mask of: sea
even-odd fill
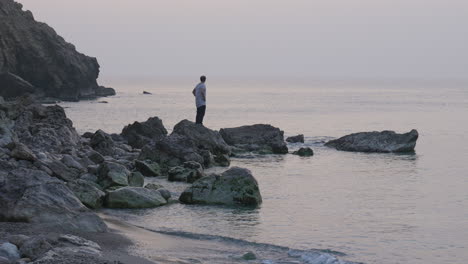
[[[150,231],[193,240],[208,245],[197,249],[150,252],[142,250],[144,256],[166,255],[177,263],[334,263],[457,263],[466,263],[468,259],[468,83],[444,81],[386,81],[240,80],[236,78],[209,79],[207,83],[207,107],[204,125],[213,129],[255,124],[270,124],[283,130],[285,137],[300,134],[305,134],[305,143],[288,144],[290,152],[306,145],[314,150],[314,156],[306,158],[293,155],[246,155],[234,158],[231,165],[250,169],[259,184],[264,203],[257,208],[173,204],[153,209],[135,210],[104,210],[105,213]],[[79,133],[92,132],[101,129],[109,133],[120,133],[123,127],[136,121],[144,121],[153,116],[159,116],[170,133],[175,124],[184,119],[194,120],[196,111],[192,90],[197,83],[189,79],[160,80],[156,79],[109,80],[108,84],[118,90],[115,96],[86,101],[61,103]],[[403,154],[377,154],[344,152],[324,147],[326,141],[356,132],[391,130],[402,133],[417,128],[419,135],[415,153]],[[160,182],[172,191],[175,198],[189,185],[182,183],[170,183],[162,178],[147,178],[147,182]],[[256,260],[247,261],[241,258],[246,251],[256,254]],[[209,171],[221,171],[227,168],[214,168]],[[152,93],[144,96],[143,91]]]

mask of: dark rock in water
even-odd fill
[[[127,140],[129,145],[135,148],[141,148],[153,141],[159,140],[165,137],[168,133],[163,124],[161,119],[157,117],[150,117],[147,121],[143,122],[135,122],[132,124],[125,127],[122,131],[122,136]]]
[[[2,38],[0,42],[0,50],[3,51],[0,57],[0,72],[9,76],[16,76],[32,85],[13,86],[22,88],[13,95],[22,95],[22,91],[28,92],[34,87],[34,93],[57,98],[74,101],[85,98],[100,96],[102,88],[98,86],[97,80],[99,73],[99,65],[96,58],[92,58],[77,52],[75,46],[67,42],[45,23],[40,23],[35,21],[31,12],[22,10],[22,5],[11,0],[1,0],[0,5],[0,34]],[[11,95],[11,89],[0,89],[0,94]],[[0,79],[0,87],[7,87],[5,83]]]
[[[188,120],[183,120],[176,125],[173,130],[172,134],[176,134],[185,136],[192,140],[195,146],[200,149],[206,149],[210,151],[213,155],[217,155],[230,154],[230,148],[218,132],[205,127],[206,126],[196,124]]]
[[[242,257],[242,259],[249,261],[250,260],[255,260],[257,259],[256,255],[252,252],[249,252],[245,253]]]
[[[0,211],[0,221],[18,221],[54,225],[69,229],[93,232],[102,232],[108,229],[102,220],[83,205],[65,185],[62,181],[51,177],[44,172],[36,170],[22,169],[17,169],[6,173],[0,171],[0,203],[3,207]]]
[[[15,98],[27,94],[31,94],[35,92],[37,88],[36,88],[28,82],[24,80],[20,77],[16,75],[9,72],[0,72],[0,84],[2,88],[0,91],[0,95],[1,95],[7,99]]]
[[[159,191],[146,188],[138,187],[125,187],[114,191],[109,192],[106,198],[106,207],[113,208],[150,208],[159,206],[164,205],[168,202],[164,199]]]
[[[97,130],[91,139],[90,144],[92,148],[101,154],[105,156],[113,155],[115,152],[115,144],[111,136],[103,131],[101,130]]]
[[[392,131],[374,132],[365,132],[348,135],[338,139],[329,141],[324,145],[326,146],[334,148],[338,150],[346,151],[365,152],[378,152],[382,153],[399,152],[413,152],[415,148],[418,137],[418,131],[413,129],[409,132],[404,134],[398,134]]]
[[[171,167],[179,166],[180,165],[187,161],[194,161],[202,164],[204,163],[204,159],[199,153],[192,140],[187,137],[176,134],[171,135],[144,147],[141,152],[139,159],[144,160],[148,159],[158,163],[161,167],[164,173]]]
[[[145,91],[143,91],[143,94],[147,95],[151,95],[152,93]]]
[[[202,178],[194,182],[192,186],[187,188],[181,195],[179,199],[182,203],[193,204],[213,204],[236,205],[259,205],[262,201],[261,196],[256,179],[252,176],[251,172],[247,169],[237,167],[233,167],[220,175],[213,174]]]
[[[161,174],[160,168],[158,164],[151,161],[147,161],[135,160],[135,165],[136,169],[140,172],[145,176],[149,177],[153,177],[160,176]]]
[[[234,128],[226,128],[219,130],[225,142],[232,146],[235,146],[238,151],[252,152],[258,152],[262,154],[274,153],[275,154],[288,154],[288,149],[284,140],[284,132],[277,128],[270,125],[258,124],[255,125],[238,127]]]
[[[313,156],[314,154],[313,150],[311,148],[307,147],[305,148],[301,148],[297,151],[293,152],[294,155],[303,156],[301,157],[306,157]]]
[[[96,96],[106,97],[109,96],[113,96],[117,94],[113,88],[109,88],[101,86],[99,86],[96,91]]]
[[[204,175],[204,174],[202,165],[194,161],[184,162],[183,166],[179,166],[171,168],[168,172],[168,180],[171,181],[179,181],[192,183],[206,175]]]
[[[100,101],[97,103],[101,103],[106,104],[109,102],[107,101]]]
[[[290,137],[289,136],[286,140],[287,142],[292,143],[304,143],[304,135],[302,134],[299,135]]]

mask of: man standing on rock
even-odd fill
[[[201,82],[194,88],[192,92],[195,97],[196,101],[197,112],[196,117],[196,124],[203,124],[203,119],[205,114],[206,108],[206,88],[205,84],[206,78],[205,76],[201,76],[200,79]]]

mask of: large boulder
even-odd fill
[[[257,152],[263,154],[267,154],[271,153],[278,154],[288,154],[288,149],[286,144],[284,141],[284,132],[277,128],[270,125],[260,124],[245,126],[233,128],[225,128],[220,130],[221,135],[227,144],[234,146],[237,151],[242,152]]]
[[[128,178],[131,174],[129,170],[124,166],[116,163],[110,162],[104,162],[99,166],[98,173],[98,183],[105,189],[115,186],[128,186]]]
[[[144,161],[139,160],[135,160],[134,165],[135,163],[135,168],[145,176],[150,177],[162,176],[161,175],[161,173],[160,166],[156,163],[150,160]]]
[[[210,151],[214,156],[221,155],[229,155],[231,151],[229,146],[226,143],[221,136],[219,132],[210,129],[203,126],[198,125],[188,120],[183,120],[176,125],[173,130],[172,134],[176,134],[185,136],[191,140],[198,149],[205,149]]]
[[[0,171],[0,221],[16,221],[45,224],[45,225],[58,226],[69,229],[94,232],[99,232],[106,231],[107,227],[101,219],[84,206],[64,184],[63,182],[41,171],[25,169],[16,169],[6,173]]]
[[[97,130],[92,137],[90,141],[90,146],[96,151],[101,154],[105,156],[110,156],[115,154],[115,143],[111,136],[111,135],[108,134],[101,130]]]
[[[179,199],[182,203],[193,204],[211,204],[234,205],[250,205],[254,206],[259,205],[262,201],[262,199],[256,179],[252,176],[251,172],[247,169],[237,167],[233,167],[220,175],[213,174],[202,178],[194,182],[192,186],[187,188],[181,195]]]
[[[202,164],[204,163],[204,159],[198,152],[192,140],[191,141],[188,137],[177,134],[173,134],[171,135],[144,147],[141,152],[139,159],[142,160],[151,160],[159,164],[164,173],[171,167],[182,165],[185,161],[194,161]]]
[[[105,205],[109,208],[148,208],[157,207],[163,205],[167,203],[166,199],[164,199],[159,191],[141,187],[124,187],[114,191],[110,191],[107,196]]]
[[[46,24],[35,21],[31,11],[22,11],[22,5],[12,0],[1,0],[0,5],[0,34],[1,38],[0,45],[0,81],[0,96],[11,97],[21,95],[25,92],[33,92],[37,94],[74,101],[82,98],[95,97],[101,89],[96,82],[99,72],[99,65],[96,59],[89,57],[78,52],[73,44],[68,43]]]
[[[67,183],[68,187],[83,204],[89,208],[96,209],[102,207],[105,195],[105,193],[99,189],[96,183],[83,180],[79,180]]]
[[[326,143],[325,146],[344,151],[367,152],[377,152],[381,153],[400,152],[413,152],[419,135],[417,131],[413,129],[410,132],[402,134],[395,133],[394,131],[370,132],[364,132],[351,134],[338,139],[332,140]]]
[[[204,174],[202,165],[196,162],[190,161],[185,163],[181,166],[174,167],[168,170],[168,180],[171,181],[179,181],[192,183],[201,178],[205,176]]]
[[[135,148],[139,148],[140,149],[152,141],[159,140],[167,135],[168,133],[163,124],[161,119],[157,117],[150,117],[147,121],[143,122],[135,122],[132,124],[125,127],[122,131],[121,135],[127,140],[129,145]]]

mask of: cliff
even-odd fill
[[[116,94],[113,90],[101,87],[96,83],[99,73],[99,65],[96,58],[89,57],[77,51],[74,45],[67,42],[45,23],[37,22],[30,11],[22,11],[22,5],[12,0],[0,0],[0,96],[7,98],[16,97],[28,92],[48,97],[53,97],[73,101],[86,98]]]

